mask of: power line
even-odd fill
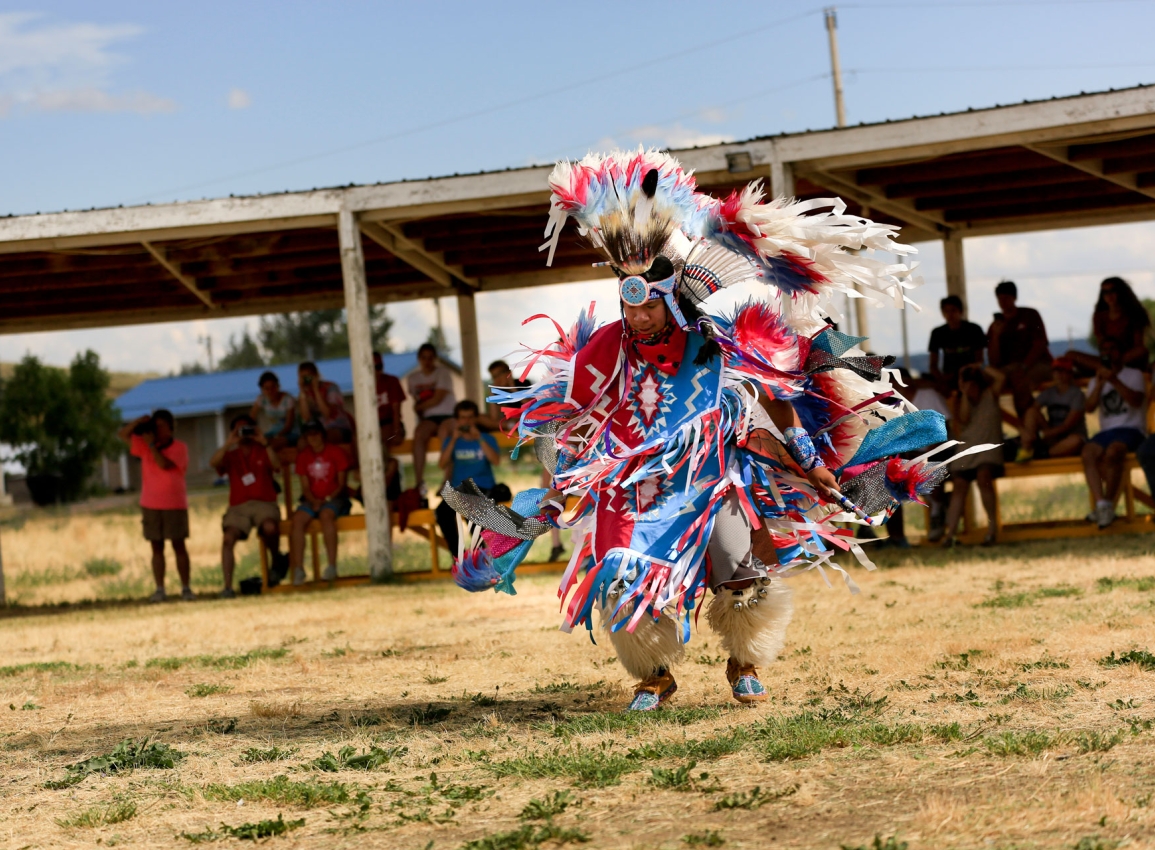
[[[157,196],[194,190],[232,180],[237,180],[357,150],[485,116],[603,82],[627,74],[631,74],[676,59],[681,59],[691,52],[711,49],[802,20],[821,13],[821,9],[815,8],[725,37],[692,45],[645,61],[570,83],[566,85],[513,99],[499,104],[397,131],[356,143],[205,181],[157,191],[130,199],[125,203],[134,203]]]

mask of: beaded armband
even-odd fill
[[[825,466],[824,462],[820,456],[817,449],[805,429],[798,427],[791,427],[784,430],[785,446],[790,456],[804,472],[809,472],[815,468]]]

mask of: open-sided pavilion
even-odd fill
[[[390,573],[389,522],[375,406],[368,304],[447,296],[457,297],[467,395],[480,401],[482,389],[475,300],[476,293],[592,279],[595,255],[568,225],[550,269],[539,252],[548,203],[548,166],[259,196],[0,218],[0,334],[195,319],[208,319],[344,306],[348,311],[370,562],[375,577]],[[772,195],[842,196],[853,212],[901,225],[903,242],[942,240],[949,293],[966,294],[962,246],[966,237],[1155,219],[1155,85],[1134,88],[823,131],[794,133],[674,152],[706,191],[721,195],[761,177]]]

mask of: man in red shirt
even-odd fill
[[[223,536],[221,559],[224,586],[220,598],[234,598],[233,579],[235,564],[235,546],[238,541],[247,539],[250,531],[256,528],[273,559],[279,554],[279,522],[281,517],[274,475],[281,467],[276,455],[250,415],[240,414],[232,419],[229,437],[210,459],[210,464],[219,474],[229,477],[229,507],[222,519]]]
[[[187,494],[185,476],[188,466],[188,449],[185,443],[174,438],[175,422],[170,410],[158,409],[150,416],[146,415],[125,424],[118,430],[118,438],[130,444],[130,454],[141,459],[142,471],[142,485],[140,501],[144,537],[150,542],[152,549],[152,567],[156,588],[149,601],[153,603],[166,601],[164,541],[170,539],[182,587],[181,598],[186,600],[196,599],[190,587],[190,561],[185,541],[189,535]]]
[[[294,514],[290,542],[290,561],[293,573],[293,585],[304,584],[305,574],[303,566],[305,531],[312,519],[320,519],[328,564],[323,576],[327,582],[337,578],[337,541],[336,519],[349,513],[352,506],[345,492],[349,459],[347,453],[338,446],[327,443],[325,426],[315,420],[304,425],[305,446],[298,453],[295,470],[300,477],[302,489],[300,502]]]

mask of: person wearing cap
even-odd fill
[[[1137,449],[1144,440],[1146,431],[1146,378],[1138,369],[1123,365],[1123,353],[1116,340],[1108,338],[1100,343],[1102,366],[1088,385],[1085,409],[1088,414],[1100,409],[1100,430],[1083,447],[1082,456],[1086,480],[1096,508],[1086,519],[1097,523],[1101,530],[1115,521],[1115,507],[1121,487],[1127,454]]]
[[[1084,392],[1073,382],[1074,363],[1068,358],[1062,357],[1053,361],[1052,370],[1055,382],[1042,390],[1024,416],[1021,434],[1022,442],[1015,459],[1016,463],[1023,463],[1033,459],[1067,457],[1079,454],[1087,438]]]
[[[1005,280],[996,285],[995,293],[1000,308],[988,330],[989,364],[1005,374],[1007,386],[1013,395],[1015,411],[1021,420],[1033,403],[1033,393],[1043,384],[1051,379],[1051,358],[1046,330],[1041,315],[1035,309],[1017,306],[1017,286],[1013,281]]]
[[[290,540],[290,561],[294,586],[305,582],[304,559],[305,530],[313,519],[318,519],[321,525],[328,565],[322,577],[328,582],[337,578],[337,550],[338,544],[336,519],[349,514],[352,505],[345,492],[349,456],[338,446],[327,442],[326,427],[320,421],[312,420],[303,426],[304,447],[300,449],[296,460],[295,471],[300,477],[302,490],[299,504],[293,516]]]

